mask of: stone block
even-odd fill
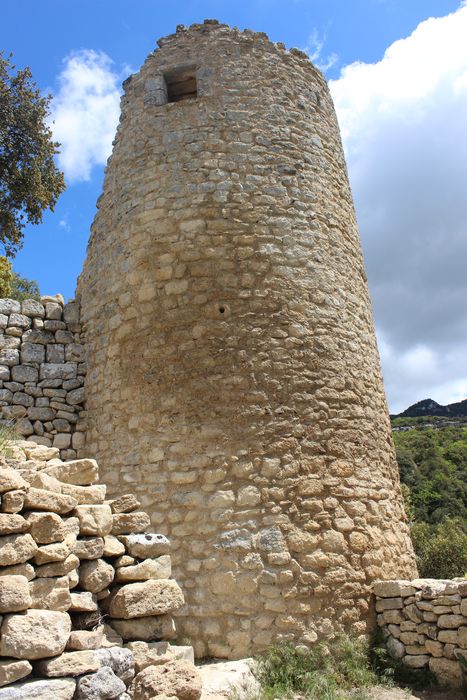
[[[77,363],[65,362],[67,363],[42,363],[40,367],[40,379],[57,379],[66,380],[75,378],[77,374]],[[57,335],[61,332],[58,330]]]
[[[176,630],[173,618],[169,615],[158,615],[156,616],[144,617],[137,619],[114,619],[110,618],[108,621],[112,628],[126,641],[139,640],[147,641],[173,639],[176,635]]]
[[[457,661],[444,658],[438,658],[432,657],[429,661],[429,668],[435,675],[440,686],[461,688],[463,684],[463,675],[460,665]]]
[[[21,313],[28,317],[35,318],[44,318],[45,314],[45,310],[43,305],[38,301],[32,299],[28,299],[21,302]]]
[[[19,575],[7,575],[0,577],[0,614],[22,611],[30,607],[32,602],[30,597],[28,580],[25,576]]]
[[[36,567],[36,577],[61,577],[78,568],[80,561],[74,554],[70,554],[65,560],[46,564]]]
[[[39,374],[37,369],[33,367],[25,365],[18,365],[11,368],[11,377],[13,381],[23,383],[27,382],[36,383],[38,380]]]
[[[71,630],[71,622],[68,613],[46,610],[38,610],[32,609],[20,614],[13,614],[5,616],[1,629],[0,648],[0,655],[23,659],[34,660],[57,655],[63,652]]]
[[[45,468],[45,471],[59,480],[68,484],[83,486],[87,486],[96,482],[99,478],[98,467],[97,462],[93,459],[80,459]]]
[[[27,660],[3,659],[0,662],[0,687],[11,684],[18,680],[28,675],[33,670],[31,665]]]
[[[70,608],[70,612],[92,612],[97,611],[98,607],[96,597],[91,592],[85,591],[83,592],[74,592],[70,594],[71,602]]]
[[[90,650],[101,648],[103,644],[103,624],[96,629],[91,631],[83,630],[76,630],[71,632],[69,639],[67,643],[66,649],[70,651]]]
[[[76,541],[73,552],[80,560],[87,560],[98,559],[102,557],[104,553],[104,539],[100,537],[88,537],[86,538],[80,538]]]
[[[90,486],[78,486],[73,484],[63,483],[61,489],[63,493],[72,496],[78,503],[78,505],[99,505],[105,503],[106,487],[104,484],[97,484]]]
[[[151,525],[150,519],[148,514],[142,511],[136,511],[129,513],[118,513],[112,515],[112,526],[111,533],[115,535],[125,535],[135,533],[141,533],[146,531]]]
[[[108,557],[119,557],[125,553],[125,547],[123,543],[116,537],[112,535],[108,535],[104,537],[104,545],[103,556]]]
[[[4,537],[0,537],[0,566],[9,566],[23,563],[32,558],[38,549],[37,544],[29,533],[23,534],[8,535]]]
[[[137,510],[141,505],[137,498],[132,494],[126,494],[112,501],[110,505],[111,507],[112,513],[116,514],[121,513],[128,513]]]
[[[0,513],[0,533],[3,535],[19,533],[29,530],[29,525],[27,520],[23,516],[16,514]]]
[[[29,590],[32,602],[30,607],[37,609],[54,610],[52,611],[67,612],[71,605],[71,601],[68,578],[64,576],[57,578],[37,578],[29,582]]]
[[[171,557],[168,555],[164,555],[155,559],[146,559],[134,565],[121,567],[117,569],[116,576],[116,582],[142,581],[153,579],[168,579],[171,575]]]
[[[89,650],[84,650],[80,651],[66,651],[57,657],[40,661],[35,665],[35,670],[38,675],[49,677],[56,677],[77,676],[97,671],[101,665],[94,652]]]
[[[94,700],[97,698],[121,698],[128,697],[125,692],[126,688],[125,683],[115,675],[111,668],[105,667],[94,673],[80,678],[77,683],[76,700]]]
[[[30,510],[36,510],[49,511],[61,514],[66,514],[73,510],[77,505],[77,501],[70,496],[48,491],[43,489],[29,488],[25,496],[24,507]]]
[[[76,507],[74,513],[79,520],[80,526],[80,534],[84,536],[96,536],[103,537],[111,533],[112,525],[112,515],[109,505],[81,505]]]
[[[114,579],[115,571],[113,567],[102,559],[93,560],[87,561],[81,564],[79,572],[79,581],[82,589],[93,593],[97,593],[108,587],[113,580]]]
[[[14,469],[7,467],[0,469],[0,494],[15,490],[24,490],[29,488],[28,482],[23,479],[19,473],[19,472]]]
[[[138,700],[148,700],[157,696],[176,697],[180,700],[199,700],[202,690],[202,685],[200,676],[194,665],[186,661],[172,660],[161,666],[150,666],[139,672],[134,679],[130,687],[130,696]]]
[[[21,364],[30,364],[39,365],[44,362],[45,358],[45,350],[44,346],[38,343],[27,342],[23,342],[21,348]]]
[[[65,538],[66,532],[66,527],[62,518],[57,514],[53,512],[31,512],[26,514],[26,519],[29,524],[29,530],[31,535],[38,544],[50,544],[56,542],[62,542]]]
[[[108,609],[111,617],[129,619],[163,614],[177,610],[184,604],[184,598],[181,590],[176,582],[172,580],[148,580],[148,581],[129,584],[125,585],[110,595],[108,603]]]
[[[125,536],[120,536],[119,538],[125,546],[129,554],[133,557],[144,559],[159,556],[170,552],[170,542],[163,534],[145,533],[143,534],[133,534]]]
[[[71,700],[75,697],[76,681],[72,678],[64,678],[62,679],[32,680],[14,684],[6,688],[0,690],[0,700]]]

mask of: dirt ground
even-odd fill
[[[435,689],[416,691],[406,691],[402,689],[394,688],[389,688],[377,687],[372,692],[372,697],[376,700],[465,700],[465,694],[461,691]]]

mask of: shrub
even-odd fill
[[[465,524],[461,519],[450,518],[437,525],[430,525],[426,523],[416,523],[412,526],[411,533],[418,564],[419,572],[422,577],[449,579],[455,577],[464,576],[467,571],[467,529]]]

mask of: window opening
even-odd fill
[[[166,73],[164,77],[166,82],[168,102],[176,102],[188,99],[192,99],[198,97],[196,74],[196,68],[192,66],[188,68],[181,68],[172,70]]]

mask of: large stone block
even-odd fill
[[[172,580],[149,580],[144,582],[124,585],[110,596],[108,605],[109,613],[112,617],[126,619],[143,617],[155,615],[159,615],[177,610],[185,603],[182,591],[176,582]]]
[[[64,651],[71,629],[71,621],[68,613],[46,610],[39,610],[33,609],[21,614],[13,614],[5,616],[1,627],[0,650],[0,655],[23,659],[34,660],[58,655]]]
[[[141,640],[146,641],[173,639],[176,635],[176,630],[173,618],[169,615],[156,615],[158,616],[145,617],[134,619],[121,619],[109,618],[108,621],[111,626],[121,637],[125,641]]]
[[[112,525],[112,515],[109,505],[83,505],[77,506],[74,512],[80,523],[80,534],[84,536],[96,536],[103,537],[111,533]]]
[[[4,537],[0,537],[0,566],[9,566],[23,563],[32,558],[38,549],[38,546],[30,534],[21,534],[9,535]]]
[[[0,659],[0,687],[13,683],[28,675],[32,670],[31,664],[26,660],[4,659]]]
[[[99,475],[97,462],[93,459],[80,459],[69,461],[55,466],[46,467],[45,471],[52,476],[63,482],[79,486],[86,486],[94,483],[99,479]]]
[[[27,609],[32,603],[29,591],[28,580],[25,576],[17,575],[0,576],[0,614],[21,611]]]
[[[131,697],[135,700],[149,700],[159,695],[170,697],[174,696],[181,700],[199,700],[202,690],[201,679],[197,670],[194,665],[186,661],[174,660],[168,662],[163,666],[150,666],[138,673],[130,687]]]
[[[61,679],[45,680],[33,680],[15,684],[7,688],[0,689],[0,700],[73,700],[76,688],[76,681],[71,678]]]

